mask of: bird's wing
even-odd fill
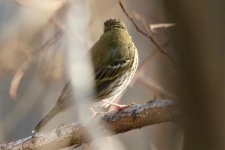
[[[96,94],[96,98],[99,98],[97,97],[101,96],[103,89],[107,88],[110,84],[123,75],[127,70],[132,65],[133,59],[131,59],[125,58],[127,59],[116,60],[114,61],[110,64],[104,67],[96,69],[95,73],[96,87],[96,91],[95,89]]]
[[[124,70],[129,66],[131,65],[131,61],[133,60],[130,59],[124,59],[120,60],[116,60],[114,61],[109,65],[96,69],[95,73],[95,78],[97,81],[101,81],[113,79],[120,75],[123,71]]]

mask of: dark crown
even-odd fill
[[[119,19],[110,19],[104,22],[104,32],[109,31],[112,29],[117,28],[126,29],[125,24],[124,26],[124,22],[123,24]]]

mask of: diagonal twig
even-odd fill
[[[135,22],[133,18],[129,15],[122,3],[121,0],[118,0],[118,2],[122,10],[127,17],[132,23],[137,31],[146,37],[152,42],[154,43],[154,44],[162,54],[166,56],[172,63],[176,64],[175,60],[167,53],[165,52],[155,40],[152,36],[146,33],[138,27],[138,26]]]

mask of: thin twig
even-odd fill
[[[29,59],[23,63],[19,68],[14,75],[14,76],[11,82],[9,90],[9,94],[12,99],[16,99],[17,95],[18,85],[19,87],[20,82],[28,68],[29,68],[31,59]]]
[[[150,29],[154,32],[157,30],[163,30],[174,27],[177,25],[174,23],[156,23],[158,24],[153,24],[149,25]]]
[[[49,39],[40,47],[39,47],[35,50],[33,52],[27,60],[19,67],[14,75],[13,80],[12,78],[11,84],[9,89],[9,93],[11,97],[11,98],[16,99],[17,95],[17,93],[18,87],[21,81],[21,80],[26,72],[32,64],[33,63],[35,62],[35,57],[36,57],[42,52],[47,52],[45,51],[50,49],[48,48],[53,45],[54,45],[55,42],[60,40],[61,37],[62,39],[62,32],[59,30]]]
[[[127,17],[132,23],[137,31],[148,38],[152,43],[153,41],[153,43],[163,55],[165,55],[172,63],[176,64],[175,60],[167,53],[165,52],[155,40],[152,36],[146,33],[138,27],[138,26],[135,22],[134,20],[128,13],[124,7],[121,1],[122,0],[118,0],[118,2],[122,10]]]
[[[136,72],[136,73],[133,79],[129,85],[129,87],[132,87],[136,81],[137,81],[139,77],[143,72],[145,69],[145,68],[147,65],[154,57],[157,53],[158,52],[159,52],[157,49],[155,50],[142,62],[140,64],[137,71]],[[164,45],[163,43],[163,47],[168,46],[172,38],[170,38]]]

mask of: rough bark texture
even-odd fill
[[[178,110],[174,102],[170,100],[162,100],[158,99],[158,100],[151,101],[144,104],[134,104],[124,109],[117,111],[110,112],[99,115],[95,117],[99,117],[105,123],[106,127],[113,131],[114,134],[117,134],[129,131],[130,130],[136,129],[155,124],[162,122],[172,121],[176,121],[178,116]],[[0,144],[0,150],[16,150],[27,149],[31,150],[35,149],[56,149],[68,147],[77,144],[81,144],[90,140],[85,132],[85,128],[79,123],[72,123],[70,124],[62,125],[52,130],[45,132],[38,133],[34,136],[25,138],[20,140],[5,144]],[[99,130],[103,130],[104,128],[99,128]]]

